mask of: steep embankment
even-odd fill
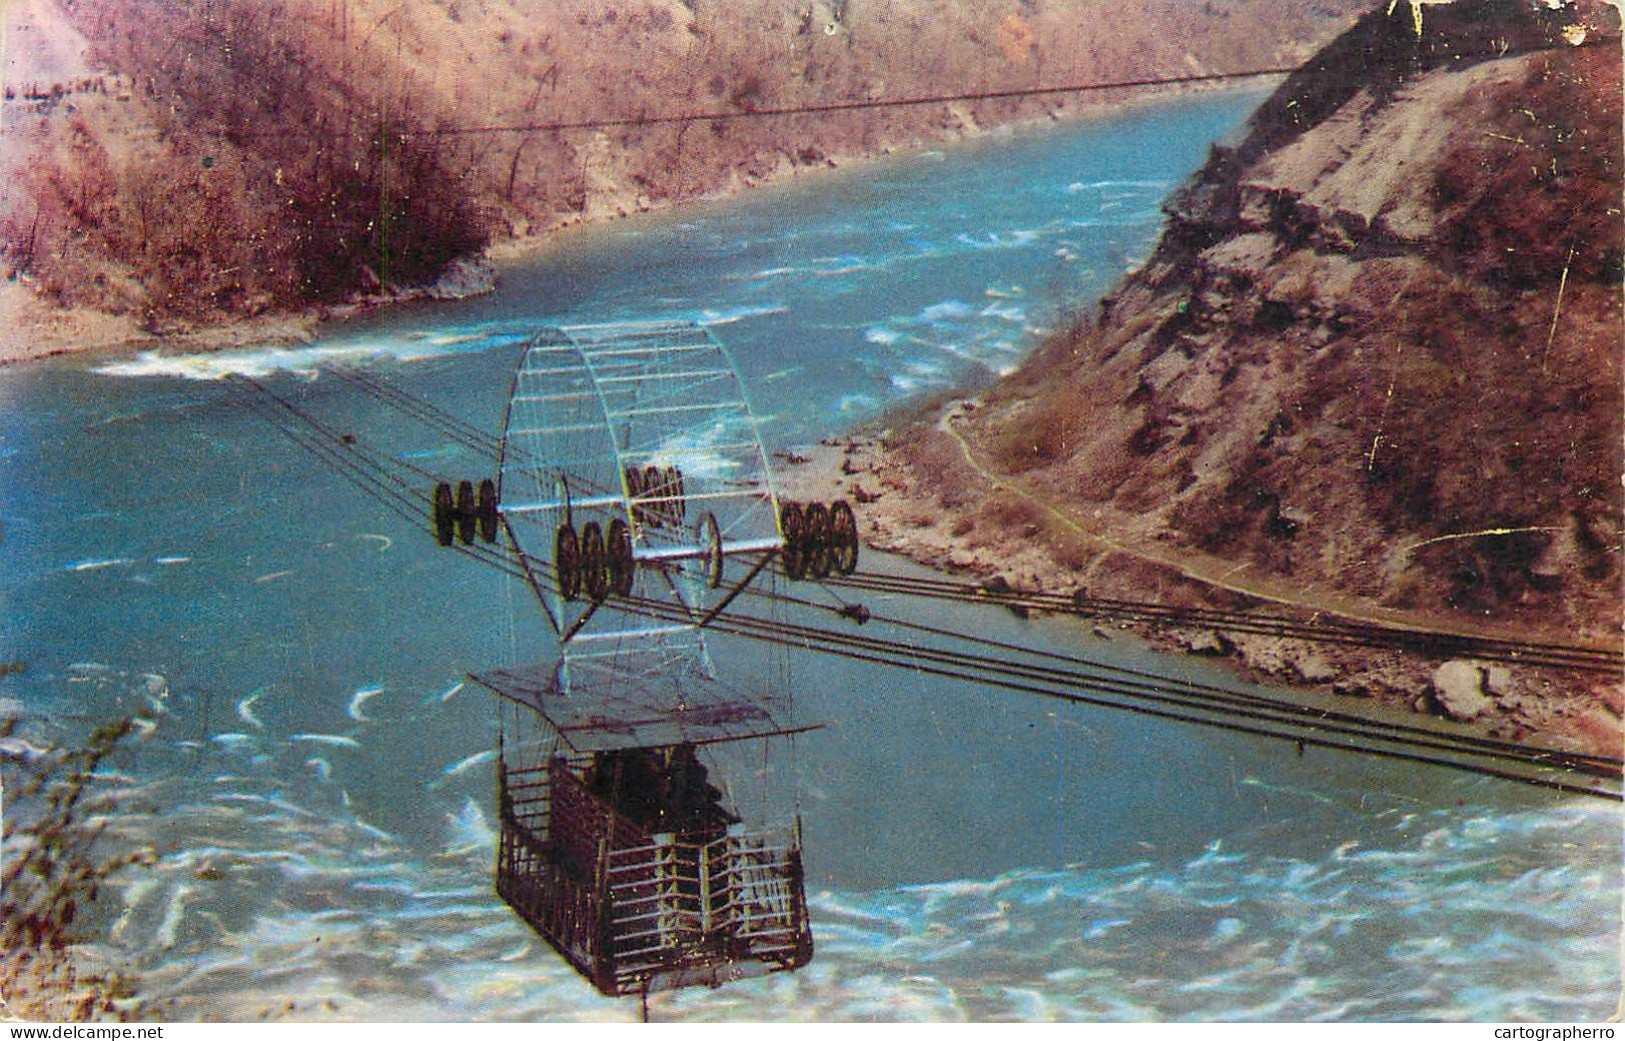
[[[1348,23],[1356,0],[1325,0],[1309,7],[1286,0],[1082,0],[1078,2],[891,0],[431,0],[407,5],[381,0],[15,0],[6,9],[4,153],[11,169],[0,185],[4,268],[52,304],[125,316],[123,327],[166,331],[432,281],[450,261],[492,241],[706,195],[851,157],[974,132],[989,125],[1070,114],[1129,95],[1125,92],[866,109],[806,116],[639,123],[675,113],[748,114],[807,105],[1196,74],[1295,64]]]
[[[870,510],[890,529],[884,540],[941,560],[1005,573],[1014,582],[1231,606],[1259,601],[1460,632],[1617,645],[1620,627],[1621,485],[1621,84],[1618,10],[1604,5],[1463,1],[1427,7],[1420,37],[1407,7],[1372,13],[1298,72],[1168,205],[1169,223],[1156,253],[1081,326],[1045,345],[1021,371],[875,463],[847,462],[889,493]],[[1504,733],[1541,729],[1618,753],[1619,686],[1533,670],[1483,670],[1365,652],[1331,652],[1212,632],[1184,634],[1190,645],[1239,658],[1257,669],[1467,717],[1501,718]]]

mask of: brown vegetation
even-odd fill
[[[1048,346],[968,423],[991,461],[1068,501],[1095,502],[1158,519],[1168,539],[1330,589],[1412,606],[1601,635],[1618,630],[1620,539],[1620,90],[1617,14],[1601,7],[1589,32],[1613,42],[1577,49],[1561,33],[1586,13],[1531,14],[1521,5],[1486,2],[1462,13],[1438,7],[1421,42],[1412,39],[1408,12],[1372,15],[1328,52],[1389,55],[1383,65],[1313,62],[1339,71],[1330,82],[1301,72],[1262,110],[1238,148],[1221,150],[1172,204],[1170,231],[1149,263],[1105,303],[1100,321]]]
[[[127,979],[115,973],[87,971],[75,956],[73,947],[95,931],[90,926],[101,887],[109,876],[129,866],[151,862],[150,851],[111,853],[100,845],[107,815],[117,807],[95,790],[94,773],[134,727],[130,721],[97,729],[82,749],[37,751],[28,740],[11,740],[18,731],[15,719],[0,720],[0,760],[8,807],[0,843],[5,855],[0,877],[0,1012],[29,1021],[65,1021],[137,1017],[142,1009]]]
[[[165,4],[160,32],[152,25],[153,7],[128,0],[97,0],[70,8],[108,66],[130,71],[130,90],[141,102],[134,124],[114,125],[103,108],[131,104],[97,95],[68,118],[45,117],[25,167],[24,184],[32,210],[14,207],[6,233],[13,263],[35,276],[44,292],[62,304],[141,311],[151,326],[177,318],[205,319],[257,313],[273,306],[332,299],[370,284],[430,281],[449,260],[479,248],[485,240],[480,218],[431,136],[437,114],[418,110],[423,93],[406,77],[392,77],[378,52],[349,47],[325,24],[279,0],[234,0]]]
[[[18,190],[0,193],[5,262],[57,303],[139,315],[152,330],[337,299],[359,291],[432,281],[447,262],[487,241],[708,194],[834,160],[951,136],[1011,120],[1058,117],[1123,95],[1066,95],[798,116],[547,129],[559,123],[656,118],[678,113],[748,114],[762,109],[1270,66],[1297,61],[1361,4],[1340,0],[1315,5],[1214,0],[1197,10],[1183,0],[928,2],[924,0],[758,0],[729,4],[655,0],[440,0],[408,5],[371,0],[28,0],[44,21],[62,17],[85,39],[94,75],[65,84],[13,83],[3,131],[21,174]]]
[[[1238,591],[1294,607],[1458,632],[1617,646],[1620,627],[1625,406],[1621,384],[1622,98],[1619,14],[1615,6],[1578,0],[1557,6],[1486,0],[1427,8],[1420,38],[1404,5],[1375,11],[1291,77],[1254,117],[1243,140],[1224,148],[1168,204],[1169,224],[1155,254],[1085,321],[1041,347],[1016,374],[939,426],[915,430],[876,472],[899,496],[967,497],[934,471],[912,473],[911,459],[953,449],[956,434],[987,470],[972,487],[1018,489],[1099,540],[1087,565],[1048,533],[1048,558],[1032,563],[1023,531],[990,532],[987,513],[976,514],[973,538],[999,553],[980,557],[944,543],[925,554],[963,567],[1050,569],[1049,587],[1105,582],[1136,598],[1210,602]],[[1501,697],[1504,734],[1539,728],[1617,754],[1621,725],[1617,685],[1530,672],[1526,697]],[[1434,709],[1427,664],[1341,653],[1336,688]],[[1168,574],[1200,577],[1209,588],[1161,585]],[[1263,656],[1290,674],[1293,665],[1273,649]],[[1230,650],[1252,666],[1255,656],[1237,639]]]

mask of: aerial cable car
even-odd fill
[[[477,673],[472,678],[500,695],[498,778],[500,836],[495,885],[502,899],[605,995],[644,993],[796,969],[812,958],[793,765],[772,762],[779,745],[792,757],[795,735],[814,728],[795,719],[789,685],[758,676],[754,685],[723,682],[708,647],[708,624],[778,560],[815,560],[812,572],[855,566],[857,534],[849,506],[819,507],[824,518],[810,536],[784,530],[783,519],[801,508],[778,500],[756,423],[734,364],[709,328],[694,322],[652,322],[568,327],[539,334],[528,344],[514,375],[494,497],[498,521],[557,638],[556,661]],[[722,769],[742,747],[759,747],[764,767],[729,778]],[[458,519],[472,513],[483,536],[485,496],[448,507]],[[777,778],[788,779],[790,805],[766,789]]]

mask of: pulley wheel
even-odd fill
[[[714,514],[707,512],[702,519],[698,527],[699,543],[702,549],[702,569],[709,587],[713,589],[719,588],[722,582],[724,565],[724,558],[720,528]]]
[[[476,508],[480,538],[487,543],[493,543],[497,540],[498,522],[497,495],[494,481],[488,478],[482,480],[479,485]]]
[[[804,549],[806,570],[811,578],[818,579],[826,578],[830,570],[830,518],[828,509],[824,504],[815,502],[808,505],[804,511]]]
[[[793,580],[804,578],[806,563],[804,539],[805,527],[803,513],[798,503],[786,502],[780,507],[780,529],[784,541],[781,553],[784,570],[787,577]]]
[[[433,521],[436,539],[440,546],[450,546],[453,540],[455,525],[455,510],[452,491],[449,483],[441,482],[436,485],[433,500]]]
[[[463,544],[468,545],[474,542],[477,524],[477,519],[474,486],[471,481],[465,480],[458,483],[456,503],[456,523],[458,535]]]
[[[580,543],[575,529],[570,524],[563,524],[558,528],[555,546],[555,564],[556,578],[560,595],[566,600],[576,600],[580,592]]]
[[[852,575],[857,567],[860,541],[855,516],[847,500],[838,500],[830,506],[830,544],[831,566],[842,575]]]
[[[680,525],[686,517],[686,504],[684,496],[684,482],[681,470],[674,466],[666,467],[663,475],[665,494],[669,497],[668,508],[668,515],[674,525]]]
[[[645,497],[654,498],[663,494],[662,486],[663,480],[661,471],[658,467],[651,465],[644,469],[642,481],[642,493]],[[651,502],[646,507],[647,520],[651,527],[661,527],[666,515],[665,504],[660,502]]]
[[[645,525],[649,523],[645,508],[637,501],[644,491],[641,472],[635,465],[624,468],[624,479],[626,495],[631,505],[631,513],[635,522],[640,525]]]
[[[616,517],[609,523],[606,540],[608,583],[609,591],[620,596],[628,596],[632,591],[634,575],[633,549],[630,529],[625,520]]]
[[[598,602],[608,594],[608,579],[606,545],[600,525],[596,522],[588,522],[582,527],[581,538],[580,563],[582,587],[590,599]]]

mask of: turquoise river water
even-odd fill
[[[327,367],[356,363],[496,432],[521,339],[538,324],[679,317],[711,322],[742,368],[771,449],[799,446],[961,381],[1007,372],[1059,319],[1062,302],[1098,298],[1155,243],[1164,198],[1260,98],[1234,92],[1148,105],[1105,119],[894,158],[713,204],[567,235],[545,255],[507,270],[495,295],[334,324],[305,349],[73,359],[0,370],[0,656],[27,667],[0,680],[0,711],[23,719],[5,753],[19,759],[120,713],[143,712],[156,724],[122,750],[100,781],[120,801],[113,832],[159,854],[104,895],[97,955],[138,972],[144,993],[180,1018],[628,1019],[637,1003],[597,997],[491,893],[494,707],[465,672],[547,654],[540,616],[518,584],[437,549],[248,413],[233,408],[219,374],[244,371],[414,462],[460,476],[474,461],[352,392]],[[796,745],[817,958],[799,973],[654,997],[653,1016],[691,1020],[1412,1019],[1577,1020],[1612,1014],[1620,991],[1621,820],[1614,806],[1452,772],[1291,746],[804,654],[791,661],[800,711],[827,724]],[[1057,623],[877,598],[875,610],[1233,686],[1238,681]]]

